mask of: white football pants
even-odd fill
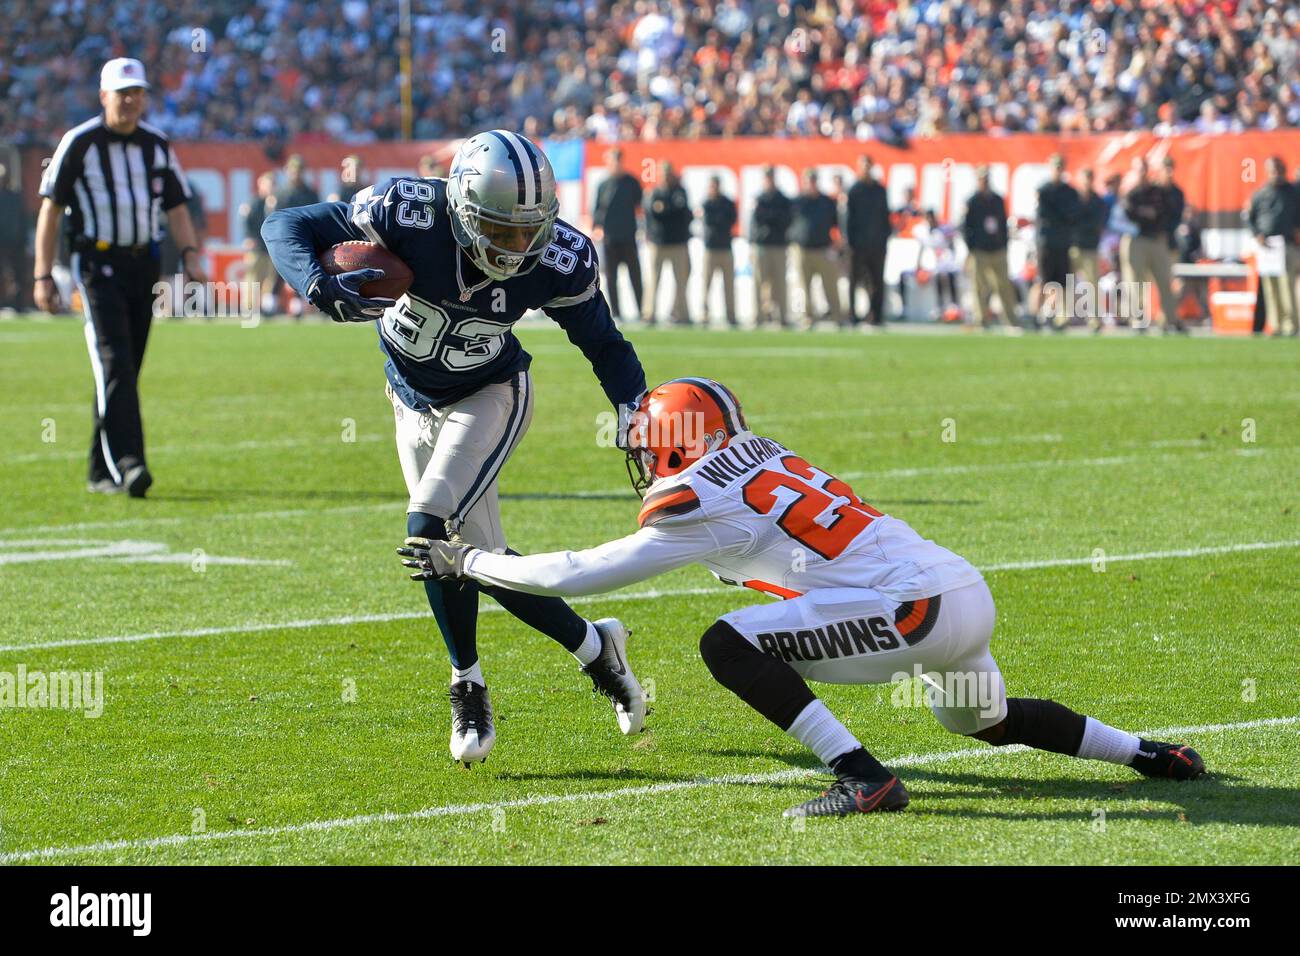
[[[499,473],[530,425],[533,412],[532,379],[527,371],[520,371],[508,382],[488,385],[451,406],[420,412],[410,409],[388,388],[387,393],[394,407],[397,451],[410,498],[408,513],[420,512],[443,518],[450,532],[458,532],[465,541],[478,547],[499,552],[506,547],[499,514],[497,487]]]
[[[986,583],[981,580],[930,598],[901,604],[872,589],[832,588],[811,591],[798,598],[748,607],[721,617],[759,650],[788,664],[805,679],[838,684],[897,684],[899,688],[917,687],[917,692],[892,695],[907,702],[924,700],[940,723],[951,732],[967,735],[999,723],[1007,714],[1005,684],[988,647],[995,624],[995,607]],[[921,685],[904,685],[905,680],[921,678]]]

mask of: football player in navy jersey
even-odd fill
[[[529,356],[511,330],[525,311],[541,308],[588,358],[609,401],[624,415],[647,386],[635,351],[616,328],[598,281],[598,266],[591,240],[559,219],[554,172],[538,146],[511,131],[495,130],[471,136],[457,151],[447,179],[396,178],[363,189],[348,202],[329,202],[278,211],[266,219],[261,232],[278,271],[298,292],[336,321],[376,321],[395,418],[399,459],[409,491],[407,535],[435,539],[457,538],[491,552],[507,550],[498,511],[497,484],[499,473],[530,424],[533,402]],[[466,765],[485,759],[496,740],[492,712],[476,645],[477,592],[486,591],[519,619],[553,638],[573,653],[598,690],[612,701],[621,730],[629,735],[642,729],[646,697],[626,661],[627,629],[616,619],[587,622],[559,598],[535,596],[466,581],[426,581],[427,597],[451,659],[452,757]],[[398,300],[364,297],[360,287],[383,273],[369,268],[330,277],[318,262],[321,252],[348,240],[370,241],[389,249],[413,269],[413,284]]]

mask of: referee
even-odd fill
[[[85,331],[96,388],[93,437],[89,460],[88,489],[92,492],[143,497],[152,483],[145,458],[137,382],[152,319],[154,285],[160,277],[160,211],[165,211],[186,272],[191,281],[206,282],[186,204],[190,192],[178,161],[164,133],[140,120],[147,106],[148,83],[140,60],[120,58],[107,61],[101,72],[100,99],[104,113],[66,132],[40,182],[41,205],[36,230],[34,299],[38,308],[54,314],[63,306],[51,275],[60,215],[66,216],[66,231],[72,247],[71,272],[81,296],[86,321]]]

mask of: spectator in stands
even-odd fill
[[[723,135],[853,136],[896,143],[944,132],[1081,132],[1273,129],[1300,124],[1300,87],[1296,67],[1300,27],[1291,0],[1155,4],[1145,0],[955,4],[944,0],[776,3],[772,0],[695,5],[673,0],[624,0],[592,4],[547,0],[466,10],[463,0],[426,0],[413,16],[412,112],[416,139],[437,139],[500,126],[522,128],[530,138],[581,136],[612,140]],[[176,139],[292,141],[300,137],[353,142],[399,138],[402,127],[393,39],[398,29],[398,4],[311,4],[269,0],[210,0],[204,7],[128,0],[0,0],[0,20],[14,27],[0,38],[1,87],[11,108],[0,114],[0,140],[52,146],[59,130],[94,93],[85,65],[126,36],[156,52],[161,76],[156,121]],[[523,40],[502,51],[495,31]],[[202,23],[204,49],[193,50],[195,23]]]
[[[1080,213],[1080,198],[1075,189],[1065,181],[1065,162],[1062,154],[1054,154],[1049,161],[1051,176],[1037,191],[1037,220],[1036,225],[1039,292],[1039,305],[1044,321],[1050,309],[1053,329],[1064,331],[1072,308],[1067,308],[1065,293],[1067,278],[1071,271],[1070,250],[1074,240]]]
[[[674,278],[675,298],[669,322],[674,325],[691,325],[687,296],[690,263],[688,245],[693,214],[685,191],[672,164],[665,160],[660,166],[660,183],[645,197],[644,208],[649,255],[649,273],[645,287],[642,317],[645,322],[653,324],[656,316],[656,296],[664,267],[671,266]]]
[[[254,294],[258,296],[262,314],[273,315],[277,310],[275,296],[281,280],[270,258],[260,231],[265,218],[275,209],[275,173],[268,171],[259,175],[256,181],[256,197],[241,205],[239,211],[244,233],[242,241],[245,269],[245,281],[255,284]]]
[[[1008,230],[1007,212],[1004,198],[991,188],[989,167],[982,165],[976,169],[977,191],[969,198],[962,223],[962,235],[970,254],[970,269],[972,273],[975,313],[982,327],[989,328],[991,323],[990,301],[995,292],[1000,303],[1003,328],[1019,330],[1018,301],[1010,279],[1007,260]]]
[[[1136,234],[1125,235],[1121,241],[1121,265],[1127,293],[1120,301],[1128,300],[1130,321],[1134,318],[1133,307],[1140,303],[1144,309],[1149,300],[1141,283],[1155,282],[1160,304],[1155,311],[1155,320],[1162,331],[1168,326],[1181,330],[1181,324],[1173,313],[1174,296],[1172,291],[1169,246],[1169,205],[1172,200],[1170,191],[1149,178],[1146,161],[1140,157],[1133,160],[1133,184],[1122,200],[1123,210],[1136,229]]]
[[[1282,274],[1260,275],[1268,323],[1272,326],[1274,336],[1300,334],[1300,314],[1297,310],[1295,286],[1300,267],[1300,200],[1295,184],[1287,182],[1285,166],[1281,157],[1271,157],[1266,164],[1268,180],[1251,198],[1247,212],[1247,224],[1258,246],[1282,243],[1284,257]]]
[[[827,306],[827,317],[841,327],[846,325],[844,313],[840,299],[839,271],[835,257],[834,238],[833,233],[838,223],[838,211],[834,200],[819,190],[816,169],[808,168],[802,175],[803,190],[793,202],[790,238],[796,247],[796,262],[804,295],[805,324],[810,327],[816,320],[812,295],[813,279],[818,278]]]
[[[886,190],[876,179],[871,158],[865,155],[859,158],[857,179],[847,192],[843,232],[850,258],[849,309],[852,324],[858,325],[857,294],[859,288],[864,286],[869,297],[868,323],[874,326],[884,326],[884,270],[887,245],[891,232],[891,218]]]
[[[283,209],[314,204],[320,202],[319,194],[304,180],[304,161],[300,155],[292,154],[284,166],[285,183],[276,191],[276,209]]]
[[[643,292],[642,287],[637,218],[643,199],[643,192],[639,179],[622,169],[622,149],[612,148],[606,154],[607,178],[598,186],[592,216],[594,240],[603,242],[603,261],[606,291],[612,309],[619,318],[638,315]],[[619,268],[624,267],[628,273],[634,296],[632,311],[623,311],[619,282]]]
[[[788,270],[787,254],[792,216],[792,201],[776,187],[774,167],[766,166],[763,171],[763,189],[756,198],[751,216],[749,240],[752,270],[754,277],[756,326],[771,322],[782,327],[788,326],[787,274]]]
[[[704,257],[703,312],[705,323],[708,324],[708,306],[711,288],[715,274],[721,275],[727,324],[734,328],[737,324],[735,305],[735,267],[732,247],[733,233],[738,217],[735,202],[721,192],[721,177],[715,175],[710,178],[707,197],[701,207],[701,217],[704,227]]]
[[[1090,167],[1080,170],[1081,179],[1079,212],[1073,230],[1072,264],[1076,277],[1076,287],[1085,282],[1091,286],[1091,294],[1094,305],[1087,317],[1088,326],[1095,334],[1101,331],[1101,316],[1099,250],[1108,215],[1108,204],[1106,198],[1096,193],[1094,172]],[[1079,300],[1076,292],[1076,307]]]

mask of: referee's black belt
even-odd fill
[[[74,240],[73,245],[73,250],[82,253],[92,253],[121,256],[142,257],[154,255],[156,247],[154,243],[149,243],[133,245],[120,245],[111,243],[106,240],[93,240],[87,237],[82,237]]]

